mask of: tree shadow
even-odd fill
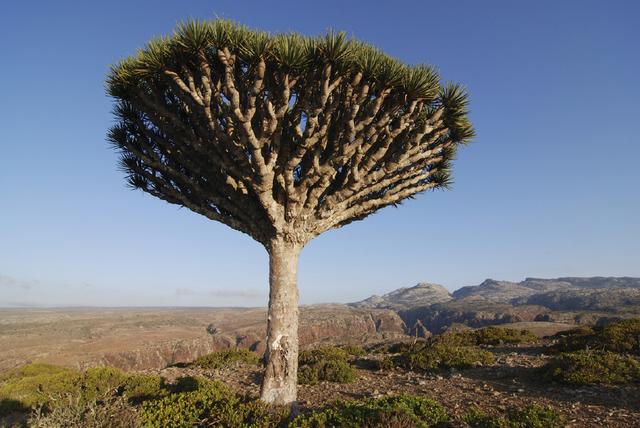
[[[0,417],[4,417],[13,413],[24,413],[29,411],[30,407],[25,405],[21,401],[8,398],[2,398],[0,401]]]
[[[27,426],[27,421],[28,415],[31,410],[32,409],[21,402],[22,401],[6,398],[2,398],[0,401],[0,427],[18,427]]]

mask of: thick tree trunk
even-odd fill
[[[269,250],[270,264],[270,292],[268,312],[266,366],[261,391],[261,399],[265,402],[278,405],[291,405],[295,407],[297,394],[298,342],[298,304],[297,271],[298,257],[301,249],[298,245],[275,239],[271,244]]]

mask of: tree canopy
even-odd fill
[[[246,233],[265,245],[276,238],[304,244],[327,229],[337,228],[424,191],[450,185],[451,165],[459,145],[469,142],[474,132],[468,116],[468,93],[458,84],[442,84],[436,69],[428,65],[408,65],[381,52],[377,48],[332,30],[320,37],[305,37],[298,34],[271,34],[253,30],[229,21],[189,21],[180,25],[172,36],[152,40],[147,46],[112,67],[108,79],[108,93],[116,100],[115,113],[117,120],[108,137],[121,153],[121,164],[130,185]]]

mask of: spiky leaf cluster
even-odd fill
[[[146,47],[112,67],[108,80],[108,92],[116,101],[117,124],[110,130],[109,139],[118,148],[130,185],[240,230],[265,244],[277,237],[303,243],[324,231],[365,217],[383,207],[396,204],[424,190],[447,186],[457,146],[473,138],[473,129],[468,119],[468,97],[462,86],[454,84],[441,85],[437,72],[428,65],[408,66],[369,45],[333,31],[319,37],[305,37],[295,33],[270,35],[224,20],[183,22],[172,36],[153,40]]]

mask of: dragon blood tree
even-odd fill
[[[306,243],[326,230],[338,228],[426,190],[448,187],[451,164],[458,146],[469,141],[474,133],[467,116],[467,94],[458,84],[441,85],[436,71],[428,65],[408,66],[366,44],[329,31],[324,37],[310,38],[294,34],[273,35],[249,29],[228,21],[182,23],[171,37],[154,40],[136,54],[113,66],[108,77],[108,92],[115,100],[116,123],[108,137],[121,154],[121,166],[127,172],[129,185],[247,234],[264,246],[269,255],[269,295],[266,367],[261,392],[262,401],[278,404],[295,404],[297,388],[298,316],[297,264],[299,253]]]

